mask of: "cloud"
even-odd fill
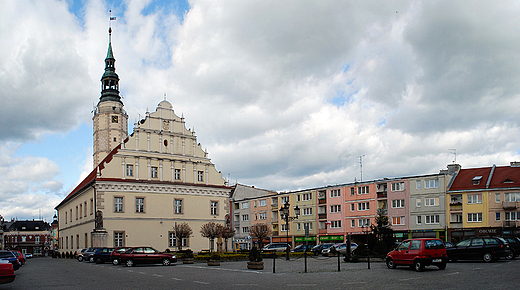
[[[518,92],[520,59],[515,49],[519,46],[518,23],[519,5],[512,1],[453,2],[449,1],[422,2],[274,1],[218,1],[192,0],[188,14],[179,17],[176,4],[164,5],[151,1],[128,1],[111,3],[117,21],[112,21],[112,42],[124,105],[131,123],[151,110],[166,96],[178,115],[184,115],[188,129],[194,127],[199,141],[225,178],[274,190],[289,190],[350,182],[361,179],[359,156],[363,156],[363,179],[436,173],[455,159],[448,149],[457,148],[457,161],[465,167],[503,165],[520,157],[519,126],[515,109],[520,100]],[[11,27],[1,31],[0,42],[10,44],[0,47],[0,98],[4,104],[0,109],[0,143],[23,142],[69,131],[91,121],[90,111],[97,102],[108,42],[108,5],[101,0],[87,1],[80,11],[69,12],[68,2],[52,1],[41,3],[20,0],[6,2],[0,14],[0,27]],[[36,153],[21,157],[0,153],[0,168],[5,175],[0,181],[15,194],[32,194],[38,190],[60,196],[75,187],[79,180],[60,181],[60,169],[51,158]],[[82,161],[76,167],[81,180],[91,169],[91,144],[84,144],[73,159]],[[25,17],[15,17],[14,11],[25,11]],[[16,152],[16,147],[3,148]],[[22,178],[29,171],[32,176]]]

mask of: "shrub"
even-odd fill
[[[188,249],[183,251],[181,252],[183,253],[180,253],[182,259],[193,258],[194,258],[194,255],[192,250]]]
[[[249,261],[254,262],[261,262],[263,259],[261,255],[261,254],[256,247],[253,247],[249,252]]]
[[[208,259],[209,260],[213,260],[218,261],[216,260],[220,261],[221,258],[220,255],[216,254],[211,255]]]

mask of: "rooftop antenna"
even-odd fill
[[[164,100],[167,100],[166,95],[166,93],[164,93]]]
[[[360,165],[360,169],[361,177],[360,182],[362,182],[363,178],[363,167],[362,158],[366,155],[360,155],[362,156],[358,156]]]
[[[456,164],[456,160],[457,154],[456,149],[449,149],[449,150],[453,155],[454,153],[454,157],[453,164]]]

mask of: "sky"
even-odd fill
[[[503,165],[520,159],[520,126],[518,117],[520,74],[520,1],[339,1],[289,0],[285,1],[199,0],[179,1],[117,0],[1,0],[0,5],[0,180],[0,214],[5,218],[53,220],[54,208],[92,169],[92,108],[99,101],[104,62],[108,46],[108,26],[112,25],[112,44],[124,105],[129,117],[129,127],[148,111],[152,112],[164,98],[171,102],[177,115],[183,114],[188,128],[194,128],[199,142],[226,180],[270,190],[285,191],[384,178],[437,173],[455,161],[464,168]]]

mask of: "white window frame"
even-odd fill
[[[124,198],[119,196],[115,196],[117,197],[114,197],[114,212],[118,212],[119,213],[124,212]],[[120,199],[120,203],[119,201]]]
[[[126,176],[133,176],[133,165],[129,164],[127,164],[126,167]]]
[[[483,216],[481,212],[479,213],[467,213],[467,222],[482,222],[482,220]]]
[[[312,215],[312,208],[310,207],[306,208],[303,208],[301,209],[302,215],[306,216],[307,215]]]
[[[181,199],[174,199],[174,213],[177,214],[183,214],[183,204],[182,206],[183,200]]]
[[[358,211],[365,211],[370,209],[369,204],[369,202],[360,202],[362,203],[358,203]]]
[[[425,218],[425,224],[439,224],[440,222],[440,215],[426,215]]]
[[[241,204],[241,208],[244,209],[248,209],[249,207],[249,202],[242,202]]]
[[[404,191],[404,182],[394,182],[396,183],[391,183],[391,191]]]
[[[330,208],[330,213],[337,213],[341,212],[341,205],[331,205]]]
[[[422,216],[418,215],[420,216],[416,216],[416,224],[418,224],[418,225],[422,224]]]
[[[267,213],[265,212],[261,212],[263,213],[259,213],[259,219],[262,220],[266,220],[267,218]]]
[[[482,194],[468,194],[467,199],[467,204],[482,204]]]
[[[334,220],[336,221],[331,221],[330,229],[331,227],[331,229],[334,228],[341,228],[341,220]]]
[[[436,204],[436,198],[425,198],[425,206],[435,206],[439,204]]]
[[[174,169],[174,176],[175,180],[180,180],[181,178],[181,169]]]
[[[151,178],[158,178],[158,167],[152,166],[151,169]]]
[[[396,200],[392,200],[392,208],[404,208],[405,206],[405,200],[403,199],[394,199]]]
[[[421,180],[417,180],[416,183],[416,189],[421,189]]]
[[[137,213],[144,213],[145,211],[145,198],[143,197],[136,197],[135,200],[136,208],[135,206],[136,212]]]
[[[247,214],[243,214],[242,217],[242,221],[249,221],[249,215]]]
[[[397,217],[392,217],[392,225],[405,225],[405,218],[404,216],[401,216]],[[397,223],[398,222],[400,223]]]
[[[340,189],[331,189],[330,192],[330,197],[332,198],[336,197],[340,197],[341,195]]]
[[[267,200],[265,199],[263,199],[259,201],[259,206],[267,206]]]
[[[218,207],[218,201],[211,201],[210,204],[210,215],[217,215],[219,214]]]
[[[438,188],[439,186],[439,180],[437,179],[429,179],[425,180],[425,189],[434,188]]]

